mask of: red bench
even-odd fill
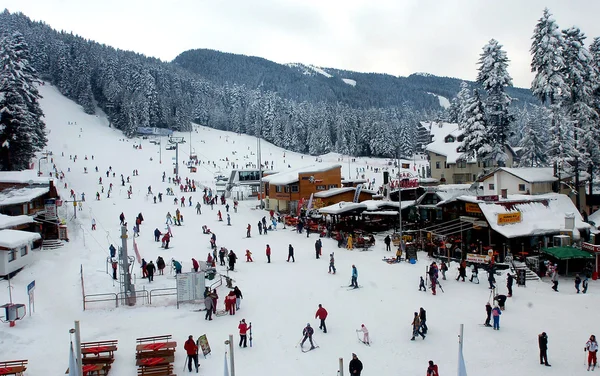
[[[0,375],[9,375],[22,376],[24,371],[27,369],[28,360],[16,360],[14,361],[6,361],[0,362]]]

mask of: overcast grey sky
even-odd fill
[[[416,71],[473,80],[476,76],[476,64],[482,47],[493,37],[504,46],[511,61],[509,69],[516,86],[529,87],[531,81],[529,48],[532,31],[544,8],[548,6],[562,29],[575,25],[585,31],[589,43],[593,37],[600,36],[600,0],[590,0],[332,0],[16,0],[0,0],[0,8],[7,8],[12,12],[21,12],[33,19],[43,21],[55,29],[69,31],[86,38],[118,48],[134,51],[169,61],[187,49],[207,48],[234,53],[258,56],[281,63],[296,62],[366,72],[375,72],[406,76]]]

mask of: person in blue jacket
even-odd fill
[[[354,287],[355,289],[359,287],[357,281],[358,276],[358,272],[356,266],[354,265],[352,265],[352,274],[351,285],[348,287]]]
[[[175,269],[176,274],[180,274],[182,271],[182,264],[177,261],[173,259],[172,262],[173,266]]]

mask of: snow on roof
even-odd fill
[[[5,206],[24,203],[29,202],[49,192],[50,188],[48,187],[40,187],[36,188],[22,187],[24,188],[11,189],[7,189],[0,192],[0,207]]]
[[[344,179],[340,181],[342,182],[340,183],[345,184],[350,184],[348,183],[357,184],[367,183],[367,180],[365,179]]]
[[[271,185],[286,185],[298,182],[298,174],[304,174],[322,172],[328,171],[335,168],[341,168],[341,165],[337,164],[332,165],[318,166],[312,165],[300,168],[278,173],[263,177],[263,181],[267,182]]]
[[[325,198],[337,195],[343,193],[351,191],[355,191],[357,189],[354,187],[343,187],[339,188],[333,188],[325,191],[321,191],[314,194],[314,197],[319,198]]]
[[[600,227],[600,210],[595,211],[595,212],[588,216],[588,221],[593,222],[598,227]]]
[[[551,167],[536,167],[518,168],[514,168],[500,167],[493,172],[488,175],[489,177],[498,171],[501,170],[513,175],[522,180],[530,183],[553,182],[558,180],[554,175],[554,169]]]
[[[438,154],[442,155],[447,157],[447,164],[455,164],[456,162],[463,153],[456,151],[461,144],[457,139],[463,132],[456,123],[434,122],[421,122],[421,125],[429,132],[432,137],[432,142],[426,146],[426,150]],[[454,136],[454,142],[446,142],[446,137],[450,135]],[[467,161],[470,163],[475,163],[474,159]]]
[[[25,170],[23,171],[0,171],[0,183],[4,183],[35,184],[49,184],[50,177],[46,176],[38,176],[37,171],[33,170]]]
[[[565,215],[573,215],[575,219],[575,229],[579,230],[588,229],[592,226],[582,221],[584,220],[569,197],[562,194],[547,194],[534,196],[536,200],[524,201],[506,201],[487,203],[481,202],[477,203],[492,229],[508,238],[512,238],[557,233],[565,229]],[[498,225],[498,214],[514,213],[521,212],[521,222],[517,223],[502,225]]]
[[[0,247],[11,249],[21,246],[25,245],[33,241],[41,239],[40,233],[36,233],[24,231],[6,229],[1,231],[0,232]]]
[[[319,213],[324,214],[330,214],[334,215],[341,214],[353,211],[363,211],[367,209],[367,205],[363,203],[340,202],[336,204],[325,207],[318,209]]]
[[[360,203],[367,205],[367,211],[377,211],[383,208],[395,208],[397,214],[398,202],[394,201],[384,200],[367,200]],[[402,209],[415,205],[415,200],[407,200],[402,202]]]
[[[23,215],[13,216],[8,215],[0,214],[0,230],[17,226],[24,224],[30,223],[34,222],[33,218],[27,215]]]

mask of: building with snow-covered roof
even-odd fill
[[[297,212],[304,202],[308,201],[311,195],[320,192],[335,188],[341,188],[341,164],[334,164],[332,165],[321,165],[317,166],[313,165],[281,172],[266,176],[262,179],[265,185],[266,206],[270,209],[285,212]]]
[[[52,179],[47,176],[39,176],[36,170],[24,170],[22,171],[0,171],[0,191],[9,188],[18,188],[30,186],[49,186]]]
[[[16,230],[6,229],[0,231],[0,277],[2,277],[13,274],[28,264],[32,258],[31,251],[41,248],[41,237],[38,233]]]
[[[0,230],[8,229],[19,230],[29,229],[31,225],[35,223],[34,219],[31,216],[25,215],[10,216],[8,215],[0,214]]]
[[[421,126],[428,130],[431,138],[430,143],[426,145],[425,149],[429,156],[431,177],[438,180],[442,183],[448,183],[455,184],[475,182],[480,175],[487,169],[497,167],[487,162],[483,162],[479,161],[474,158],[468,159],[463,158],[464,151],[461,146],[464,137],[463,132],[456,123],[434,122],[421,122]],[[506,145],[505,149],[508,159],[505,163],[507,167],[512,167],[513,161],[516,155],[512,149]]]
[[[317,207],[329,206],[341,202],[350,202],[354,201],[358,187],[339,187],[317,192],[314,195],[314,206]],[[360,188],[358,195],[358,202],[362,202],[367,200],[371,200],[376,192],[366,189]]]

